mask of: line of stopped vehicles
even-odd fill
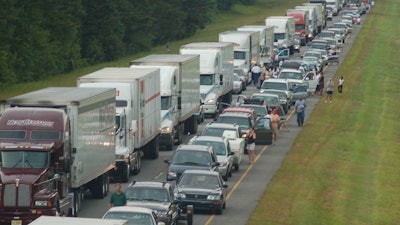
[[[282,121],[286,120],[286,114],[299,96],[306,97],[316,89],[318,74],[329,63],[338,62],[338,55],[353,27],[360,23],[361,15],[367,12],[371,6],[370,0],[312,0],[285,12],[285,16],[266,17],[265,25],[249,25],[219,34],[219,42],[198,42],[181,46],[179,54],[166,54],[150,55],[130,62],[129,67],[105,68],[78,78],[76,87],[50,87],[2,100],[0,123],[0,224],[14,225],[73,224],[114,224],[173,225],[184,219],[189,225],[193,224],[193,211],[206,210],[221,215],[227,203],[227,181],[243,162],[246,146],[246,132],[253,126],[259,136],[256,140],[256,145],[268,145],[272,143],[272,132],[269,119],[264,117],[270,109],[277,109]],[[127,206],[113,207],[103,217],[108,220],[78,218],[85,192],[89,190],[94,198],[104,198],[109,191],[109,182],[128,182],[130,176],[140,173],[142,158],[157,159],[160,150],[172,151],[174,145],[178,145],[171,160],[164,160],[169,165],[165,182],[132,182],[125,191],[128,202]],[[271,68],[277,65],[283,61],[277,78],[266,79],[260,86],[260,91],[249,97],[238,95],[235,105],[231,107],[233,94],[240,94],[252,82],[251,69],[256,63]],[[186,145],[181,142],[184,134],[194,134],[206,116],[214,117],[214,121],[207,124],[201,134],[192,138]],[[299,50],[301,45],[309,47],[300,60],[289,60],[289,56]],[[341,19],[330,27],[326,27],[326,21],[340,13]]]

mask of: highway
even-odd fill
[[[289,151],[301,128],[297,126],[295,113],[293,114],[288,121],[290,132],[281,131],[278,135],[277,146],[257,146],[255,151],[256,155],[256,163],[251,167],[246,156],[246,160],[242,163],[238,172],[234,172],[232,177],[227,182],[229,189],[229,193],[226,208],[221,215],[214,215],[211,213],[206,213],[194,214],[194,225],[235,224],[246,224],[249,217],[254,210],[273,176],[280,167],[282,162]],[[130,178],[130,183],[134,180],[141,181],[166,181],[167,164],[163,162],[166,159],[171,159],[174,151],[161,151],[158,159],[154,160],[146,160],[142,161],[141,173]],[[108,199],[110,195],[103,199],[92,199],[89,192],[85,197],[83,204],[83,208],[79,213],[80,217],[100,218],[108,210]],[[346,41],[340,53],[340,64],[344,61],[346,56],[349,51],[365,20],[365,15],[363,15],[361,25],[356,25]],[[326,104],[317,96],[310,96],[307,100],[307,106],[305,116],[305,126],[307,126],[307,120],[316,104]],[[326,78],[330,78],[334,76],[340,65],[334,64],[327,67],[324,73]],[[250,86],[242,94],[249,96],[258,90]],[[298,59],[300,55],[308,46],[303,46],[300,53],[295,53],[290,59]],[[207,119],[199,126],[198,133],[200,133],[206,124],[213,119]],[[185,135],[183,143],[187,143],[194,135]],[[127,187],[129,183],[123,184],[123,190]],[[110,184],[110,190],[113,191],[113,184]],[[328,21],[328,27],[334,22]],[[340,19],[338,15],[333,21]],[[346,77],[349,74],[342,74]],[[183,221],[179,224],[185,224]]]

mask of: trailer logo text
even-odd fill
[[[50,121],[33,120],[29,119],[24,119],[26,120],[8,120],[7,122],[7,126],[28,126],[45,127],[49,128],[53,127],[54,122]]]

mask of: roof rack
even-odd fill
[[[243,99],[243,104],[250,104],[259,105],[263,105],[264,103],[264,101],[260,99],[252,99],[248,98],[250,99]]]

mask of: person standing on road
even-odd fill
[[[333,78],[329,78],[328,83],[327,81],[326,95],[325,100],[325,102],[326,104],[329,98],[329,102],[332,103],[332,98],[334,86],[334,83],[332,79]]]
[[[318,86],[319,90],[319,94],[321,97],[324,89],[324,76],[323,72],[321,72],[319,78]]]
[[[268,70],[266,68],[266,70],[262,72],[259,78],[259,83],[258,81],[257,89],[260,89],[261,87],[261,86],[266,78]]]
[[[250,164],[254,164],[255,156],[254,157],[255,143],[256,135],[255,131],[253,127],[251,127],[248,132],[246,136],[247,138],[247,151],[249,159]]]
[[[116,183],[115,186],[115,191],[111,196],[109,203],[109,208],[117,206],[125,206],[127,203],[127,201],[125,193],[122,192],[121,187],[122,187],[120,183]]]
[[[300,95],[298,100],[296,100],[295,105],[295,111],[297,115],[297,122],[299,127],[303,126],[304,122],[305,113],[306,103],[304,99],[303,99],[301,95]]]
[[[271,126],[273,130],[273,135],[272,140],[273,138],[273,143],[271,144],[276,145],[277,135],[278,130],[279,126],[280,118],[277,112],[277,109],[275,109],[272,111],[271,120]]]
[[[272,72],[272,76],[273,78],[277,78],[279,73],[278,67],[276,66],[275,66],[273,71]]]
[[[257,86],[259,77],[261,72],[261,68],[256,64],[255,64],[252,69],[251,68],[253,82],[254,86],[258,87]]]
[[[342,75],[341,78],[339,80],[338,93],[342,93],[343,89],[344,79]]]

